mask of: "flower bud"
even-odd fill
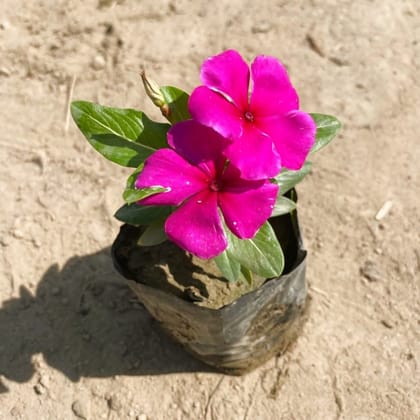
[[[152,101],[154,105],[162,109],[166,104],[165,98],[164,97],[158,85],[154,80],[147,77],[145,72],[144,69],[141,73],[141,76],[145,91],[148,96]]]

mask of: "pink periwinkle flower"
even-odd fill
[[[240,169],[243,177],[249,179],[260,179],[277,175],[282,167],[294,170],[301,168],[314,142],[316,127],[310,115],[299,110],[299,99],[282,64],[275,58],[261,55],[256,57],[251,66],[252,89],[249,96],[250,72],[248,66],[239,53],[232,49],[205,60],[201,69],[201,78],[203,85],[194,90],[189,101],[189,110],[194,120],[212,128],[223,136],[233,140],[232,144],[226,149],[226,155],[234,165]]]
[[[239,171],[221,154],[228,143],[225,139],[213,130],[190,119],[172,126],[168,133],[168,142],[171,148],[161,149],[157,151],[146,160],[144,168],[138,177],[135,184],[136,188],[143,188],[153,186],[163,186],[169,190],[149,197],[137,202],[141,205],[162,205],[179,206],[165,221],[165,231],[169,239],[184,249],[201,258],[212,258],[224,251],[227,246],[221,215],[229,229],[237,236],[242,239],[252,238],[270,216],[277,197],[278,187],[268,180],[247,180],[242,178]]]

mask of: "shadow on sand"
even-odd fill
[[[27,382],[36,372],[31,360],[34,354],[41,353],[48,364],[63,373],[72,381],[77,381],[82,377],[109,377],[115,375],[155,375],[180,372],[203,372],[212,370],[193,358],[161,332],[158,325],[149,315],[112,266],[109,248],[95,254],[70,258],[61,271],[56,264],[51,266],[39,281],[35,296],[22,286],[19,297],[5,301],[0,309],[0,374],[13,381]],[[0,382],[0,392],[7,392],[7,388]]]

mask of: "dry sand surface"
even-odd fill
[[[420,248],[419,116],[420,112],[420,6],[418,0],[196,1],[1,0],[0,7],[0,212],[0,419],[233,419],[420,419]],[[345,127],[336,141],[315,157],[313,173],[299,186],[301,224],[309,253],[308,274],[313,303],[309,322],[293,351],[240,378],[221,375],[203,366],[163,335],[112,268],[108,250],[120,226],[112,215],[121,204],[121,193],[128,170],[109,163],[90,147],[67,116],[68,93],[74,83],[73,97],[115,106],[144,109],[151,117],[160,118],[141,90],[138,72],[142,65],[162,84],[171,84],[189,91],[199,83],[198,72],[202,59],[228,48],[236,48],[249,60],[261,53],[277,56],[285,63],[298,90],[303,110],[338,115]],[[379,222],[374,216],[388,200],[393,206]]]

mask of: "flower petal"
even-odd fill
[[[219,193],[219,205],[222,211],[226,223],[230,230],[237,236],[242,239],[248,239],[253,237],[259,229],[271,215],[276,201],[278,190],[278,186],[268,181],[253,181],[237,180],[235,184],[231,184],[228,188]]]
[[[165,231],[169,239],[182,248],[201,258],[212,258],[220,254],[227,246],[227,242],[222,225],[217,206],[217,194],[208,190],[199,193],[188,200],[168,217],[165,224]]]
[[[170,149],[160,149],[151,155],[145,162],[144,168],[138,177],[135,183],[137,189],[154,186],[160,186],[170,188],[170,191],[156,194],[139,201],[138,204],[151,205],[179,205],[187,198],[193,195],[207,187],[206,175],[199,169],[193,166],[174,151]]]
[[[217,171],[223,169],[225,161],[222,151],[229,143],[226,139],[210,128],[198,123],[193,120],[188,120],[176,124],[171,127],[168,133],[168,142],[170,146],[174,148],[176,152],[192,164],[199,167],[213,179]]]
[[[201,79],[204,85],[223,94],[228,95],[238,108],[244,109],[248,103],[249,75],[249,69],[247,64],[236,50],[228,50],[220,54],[209,58],[203,63],[201,70]]]
[[[250,103],[251,110],[258,116],[267,116],[285,113],[291,110],[295,110],[299,108],[299,100],[297,94],[290,81],[286,70],[282,64],[275,58],[263,55],[256,57],[251,67],[253,86]]]
[[[189,111],[193,119],[206,126],[210,127],[225,137],[230,138],[234,138],[240,135],[242,131],[242,113],[236,106],[227,100],[221,95],[204,86],[200,86],[193,91],[189,99]]]
[[[229,145],[224,153],[231,163],[240,170],[242,178],[247,179],[264,179],[276,176],[280,172],[281,166],[280,157],[275,149],[272,141],[268,136],[251,126],[244,131],[242,136]]]
[[[264,118],[259,120],[258,124],[261,130],[268,134],[272,139],[277,150],[281,158],[282,166],[292,170],[297,170],[301,168],[315,140],[316,126],[309,114],[299,111],[292,111],[287,114],[282,116]]]

